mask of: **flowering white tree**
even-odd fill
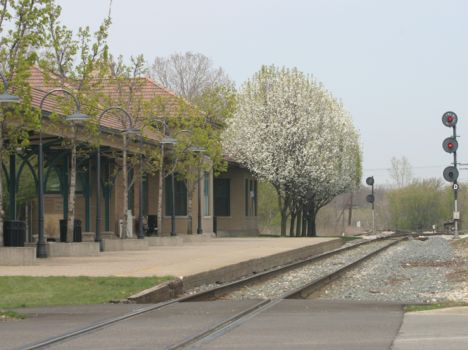
[[[337,195],[351,189],[360,181],[360,154],[358,134],[354,128],[350,117],[339,103],[317,82],[296,69],[278,68],[274,66],[264,67],[243,85],[239,93],[237,110],[229,122],[223,138],[224,146],[228,154],[246,166],[259,177],[272,183],[278,194],[281,211],[281,234],[285,236],[287,220],[292,203],[301,203],[305,210],[309,224],[309,235],[315,235],[315,217],[318,210]]]

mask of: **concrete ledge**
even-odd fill
[[[48,247],[49,257],[68,257],[91,256],[99,256],[99,244],[95,242],[86,242],[66,243],[62,243],[49,242]]]
[[[172,246],[183,245],[184,243],[205,242],[216,238],[215,234],[209,233],[205,233],[201,234],[195,234],[187,235],[187,234],[175,236],[156,236],[144,237],[148,242],[149,246]]]
[[[283,252],[268,256],[253,259],[196,274],[183,277],[183,287],[184,291],[198,286],[217,282],[224,283],[238,279],[241,277],[264,271],[275,267],[320,254],[340,247],[344,242],[340,239],[334,239],[332,240]]]
[[[204,242],[209,241],[213,239],[216,239],[216,235],[214,233],[210,233],[196,234],[197,233],[190,235],[183,235],[182,237],[184,242]]]
[[[0,247],[0,266],[13,266],[34,265],[36,261],[36,247]]]
[[[156,303],[164,301],[175,298],[183,292],[183,284],[181,279],[175,279],[170,281],[162,283],[154,287],[145,290],[137,294],[131,296],[127,299],[131,302],[144,304],[147,303]]]
[[[82,235],[82,242],[94,242],[95,240],[95,233],[93,232],[83,232]]]
[[[145,237],[145,239],[102,239],[103,245],[103,251],[122,251],[147,250],[149,246],[149,241]]]
[[[182,245],[184,242],[183,238],[179,236],[171,236],[167,237],[165,236],[161,237],[157,236],[151,236],[149,237],[145,237],[146,242],[147,241],[149,246],[173,246]]]

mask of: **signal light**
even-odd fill
[[[456,113],[450,111],[443,114],[442,119],[443,124],[448,127],[455,127],[456,123],[457,125],[458,118],[456,114]]]
[[[458,169],[456,167],[452,166],[449,166],[444,169],[443,174],[444,179],[449,182],[454,182],[458,179],[459,173]]]
[[[373,176],[366,178],[366,184],[370,186],[371,186],[372,190],[371,194],[367,195],[366,199],[368,203],[372,203],[372,205],[375,201],[374,190],[374,180]]]
[[[371,177],[367,177],[366,179],[366,183],[367,185],[372,186],[374,184],[374,180],[373,176]]]
[[[452,137],[449,137],[444,140],[442,145],[445,152],[446,151],[448,153],[453,153],[457,151],[458,147],[458,143],[456,139]]]

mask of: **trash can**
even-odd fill
[[[157,220],[157,215],[148,215],[147,220],[147,235],[149,236],[154,234],[155,233],[157,234],[158,229]]]
[[[81,220],[75,218],[74,223],[73,238],[73,242],[82,242]],[[67,226],[67,220],[61,218],[60,223],[60,242],[66,242]]]
[[[26,222],[18,220],[6,220],[3,224],[4,246],[24,247],[26,236]]]

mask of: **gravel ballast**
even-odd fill
[[[233,299],[237,300],[248,299],[272,299],[282,297],[286,292],[294,290],[314,280],[333,272],[371,252],[389,244],[389,241],[379,241],[364,245],[345,251],[341,253],[301,267],[259,283],[248,285],[240,289],[225,295],[222,299]]]
[[[387,250],[365,262],[358,268],[347,273],[339,280],[323,289],[318,297],[324,299],[370,301],[383,301],[409,304],[414,303],[431,303],[447,301],[468,301],[468,300],[456,300],[450,297],[453,293],[454,285],[446,277],[455,270],[460,263],[456,258],[449,240],[439,237],[430,237],[426,241],[414,240],[405,241]]]

